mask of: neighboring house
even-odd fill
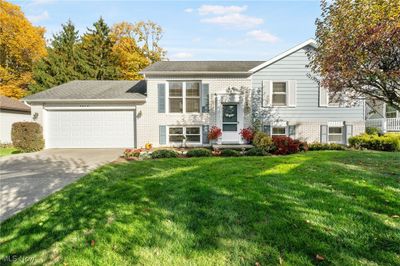
[[[16,122],[27,121],[31,121],[30,107],[23,103],[17,100],[4,96],[0,96],[0,143],[7,144],[12,142],[11,138],[11,134],[12,124]]]
[[[381,129],[383,133],[390,132],[400,132],[400,112],[391,106],[387,104],[380,101],[366,101],[366,127],[377,128]]]
[[[358,107],[341,107],[337,104],[329,103],[327,91],[319,88],[318,84],[309,77],[310,71],[306,66],[308,62],[305,50],[313,48],[316,42],[309,40],[268,61],[168,61],[158,62],[142,70],[145,81],[74,81],[28,97],[24,99],[31,105],[37,121],[43,125],[47,148],[77,147],[142,147],[147,143],[151,143],[155,146],[180,146],[184,143],[189,146],[210,145],[207,136],[209,128],[214,125],[220,127],[223,133],[219,142],[234,144],[244,143],[239,135],[240,129],[252,126],[256,120],[265,132],[272,135],[286,135],[311,141],[346,143],[349,136],[364,132],[364,106],[362,101]]]

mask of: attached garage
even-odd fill
[[[131,148],[136,147],[136,106],[145,103],[146,99],[146,85],[145,81],[72,81],[40,93],[29,96],[24,100],[32,106],[32,113],[38,123],[42,124],[43,128],[46,148]]]
[[[134,147],[135,143],[134,128],[134,110],[50,110],[46,112],[46,124],[45,131],[47,148],[113,148]]]

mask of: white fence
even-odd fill
[[[400,118],[386,118],[382,119],[372,119],[366,120],[366,124],[365,122],[366,127],[373,127],[382,129],[383,132],[387,132],[400,131]]]

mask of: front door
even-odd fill
[[[225,143],[235,143],[235,144],[239,143],[240,137],[239,139],[238,114],[238,105],[236,104],[224,104],[223,106],[222,119],[222,142]]]

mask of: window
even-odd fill
[[[182,113],[183,111],[183,83],[181,82],[170,82],[169,85],[169,112],[174,113]]]
[[[200,127],[169,127],[169,142],[182,142],[185,138],[187,142],[194,143],[200,143],[201,139],[200,132],[201,132]]]
[[[287,83],[285,82],[273,82],[272,89],[272,105],[277,106],[286,106],[287,104],[287,95],[286,97],[287,91]]]
[[[339,144],[343,143],[343,127],[329,127],[329,134],[328,139],[329,143],[339,143]]]
[[[198,82],[186,82],[186,112],[200,112],[200,83]]]
[[[272,136],[284,136],[288,135],[286,133],[286,127],[272,127]]]
[[[200,82],[193,81],[189,82],[178,82],[172,81],[174,82],[169,82],[169,113],[181,113],[185,112],[192,113],[196,113],[200,112]]]
[[[396,118],[397,116],[397,112],[395,108],[389,105],[386,105],[386,111],[385,109],[386,117],[387,118]]]

